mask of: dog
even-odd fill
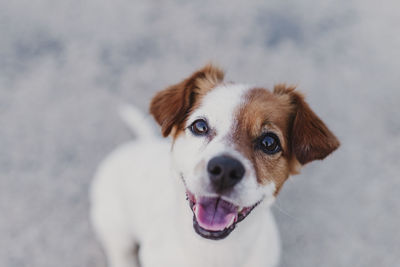
[[[279,265],[280,241],[277,228],[270,208],[289,175],[298,173],[302,166],[314,160],[321,160],[339,147],[339,141],[320,118],[315,114],[298,91],[283,84],[276,85],[272,91],[259,87],[229,82],[224,82],[224,72],[217,67],[208,64],[181,82],[157,93],[151,101],[150,112],[161,128],[162,135],[172,140],[167,142],[153,133],[152,126],[139,111],[132,107],[123,111],[124,117],[138,136],[135,140],[118,148],[100,165],[91,188],[91,217],[95,231],[104,248],[110,267],[130,267],[137,266],[150,267],[171,266],[178,267],[231,266],[271,267]]]

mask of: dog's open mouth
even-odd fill
[[[208,239],[218,240],[227,237],[235,228],[236,224],[243,220],[258,204],[257,203],[250,207],[244,207],[242,208],[219,197],[196,197],[187,190],[187,196],[194,215],[193,218],[193,225],[196,232],[201,236]]]

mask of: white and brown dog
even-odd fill
[[[110,267],[142,266],[147,267],[171,266],[178,267],[246,266],[257,267],[277,266],[280,252],[279,238],[274,219],[269,208],[289,175],[297,173],[301,166],[311,161],[324,158],[339,146],[338,140],[310,108],[301,94],[290,87],[279,85],[272,90],[241,84],[223,82],[223,72],[212,65],[207,65],[183,81],[156,94],[150,105],[150,112],[161,127],[163,136],[172,138],[172,145],[154,136],[148,124],[133,108],[124,114],[138,135],[137,141],[122,146],[109,156],[100,167],[93,184],[91,193],[92,207],[92,218],[95,229],[105,249]],[[140,247],[137,253],[133,253],[135,247]]]

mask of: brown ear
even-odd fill
[[[333,133],[328,128],[320,118],[316,115],[305,101],[303,95],[294,91],[294,87],[287,88],[283,85],[279,85],[274,88],[274,92],[278,94],[289,94],[293,105],[294,105],[294,113],[290,136],[291,142],[291,148],[298,161],[303,165],[314,160],[319,160],[323,159],[339,147],[340,143]]]
[[[220,69],[210,64],[208,64],[181,82],[171,86],[164,90],[157,93],[153,98],[150,105],[150,112],[161,127],[163,136],[165,137],[169,135],[174,127],[180,128],[191,111],[196,102],[200,97],[204,95],[218,84],[222,82],[224,74]]]

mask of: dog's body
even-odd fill
[[[133,253],[134,247],[139,246],[140,265],[145,267],[168,266],[182,267],[191,266],[233,266],[271,267],[277,265],[279,257],[279,239],[274,220],[269,208],[289,174],[297,172],[300,166],[310,161],[323,158],[337,148],[339,144],[334,136],[304,102],[302,97],[291,88],[278,86],[273,93],[266,90],[245,85],[229,84],[222,83],[223,73],[212,66],[207,66],[181,83],[171,87],[155,96],[150,109],[157,122],[161,125],[164,136],[170,135],[174,139],[172,145],[152,135],[146,122],[132,109],[130,119],[131,125],[139,134],[137,140],[118,149],[101,165],[92,187],[92,215],[93,223],[107,254],[110,267],[125,267],[138,265],[137,254]],[[298,131],[295,137],[293,131]]]
[[[277,232],[273,218],[268,209],[257,208],[243,224],[226,239],[218,241],[208,240],[201,237],[194,232],[192,224],[192,215],[185,199],[185,192],[180,180],[173,176],[169,161],[170,145],[157,139],[151,139],[147,141],[140,140],[125,145],[114,152],[100,169],[93,189],[94,217],[95,226],[102,242],[106,248],[110,262],[110,266],[117,267],[134,266],[133,255],[134,242],[140,243],[140,260],[144,266],[183,266],[233,266],[274,266],[278,259],[279,243]],[[157,162],[157,167],[148,167],[149,162]],[[155,156],[154,150],[158,151]]]

